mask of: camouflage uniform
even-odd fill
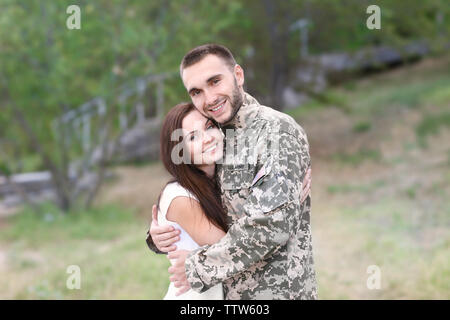
[[[227,234],[216,244],[202,247],[192,252],[186,260],[186,274],[191,287],[201,293],[222,281],[226,299],[317,299],[316,281],[313,260],[310,221],[311,200],[308,196],[304,202],[300,203],[303,179],[310,165],[309,147],[305,132],[290,116],[259,104],[252,96],[245,94],[244,103],[230,124],[222,128],[227,135],[225,151],[225,157],[228,153],[239,155],[218,165],[218,174],[223,200],[229,216],[230,228]],[[228,129],[233,129],[235,139],[229,139]]]

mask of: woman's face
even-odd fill
[[[190,155],[192,163],[198,167],[215,164],[215,162],[222,158],[223,154],[223,135],[219,128],[216,127],[212,121],[205,117],[199,112],[199,111],[194,110],[185,117],[182,122],[183,140]]]

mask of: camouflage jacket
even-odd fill
[[[313,259],[310,220],[311,201],[310,197],[300,204],[303,179],[310,165],[309,146],[305,132],[292,117],[268,107],[262,106],[250,95],[245,94],[244,103],[230,124],[222,128],[226,136],[224,162],[218,166],[218,174],[223,200],[228,213],[230,228],[227,234],[216,244],[202,247],[192,252],[186,260],[186,274],[191,287],[201,293],[222,281],[226,299],[317,299],[316,280]]]

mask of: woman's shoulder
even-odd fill
[[[170,182],[166,185],[162,191],[159,201],[159,208],[158,219],[159,223],[167,223],[167,215],[169,207],[175,202],[176,203],[180,202],[179,200],[183,199],[188,201],[192,200],[187,198],[192,198],[187,189],[183,187],[176,181],[174,182]]]
[[[180,185],[177,181],[168,185],[167,185],[164,191],[161,202],[163,202],[167,220],[180,224],[182,227],[185,226],[186,219],[190,220],[194,218],[198,215],[203,213],[196,197],[188,190]]]
[[[163,195],[161,195],[165,198],[172,198],[172,199],[176,197],[182,196],[190,198],[197,200],[197,198],[187,189],[182,186],[181,185],[178,181],[174,181],[167,184],[163,191]]]

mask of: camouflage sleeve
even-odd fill
[[[164,252],[163,252],[158,249],[154,243],[150,234],[150,230],[148,230],[147,233],[146,241],[147,245],[151,251],[152,251],[158,254],[168,254]]]
[[[199,292],[203,292],[213,286],[249,268],[256,263],[264,259],[286,243],[290,236],[291,227],[295,220],[301,219],[299,210],[300,202],[301,182],[310,164],[309,149],[305,134],[295,135],[285,132],[278,132],[279,142],[278,152],[270,152],[263,164],[266,173],[256,182],[251,187],[243,208],[244,212],[241,216],[230,228],[227,234],[216,244],[200,248],[190,254],[186,260],[185,264],[187,279],[193,289]],[[270,135],[265,138],[276,138]]]

